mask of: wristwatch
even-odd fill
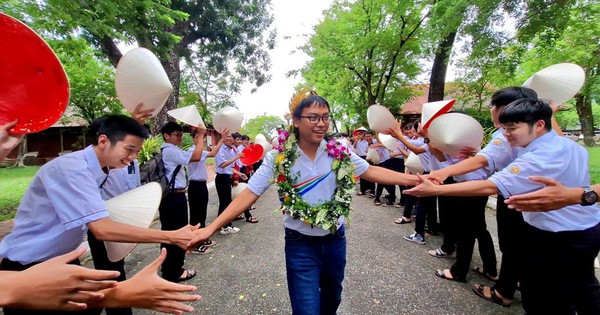
[[[595,205],[598,201],[598,194],[589,186],[584,186],[586,187],[581,187],[585,190],[584,191],[582,195],[581,205],[586,206]]]

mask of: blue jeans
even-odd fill
[[[346,262],[346,248],[345,227],[341,226],[336,233],[320,237],[314,236],[308,236],[287,228],[285,230],[285,246],[287,279],[293,315],[316,315],[335,314],[341,301],[342,284]]]

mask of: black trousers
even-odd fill
[[[215,179],[215,185],[217,192],[219,200],[218,215],[220,215],[227,207],[231,202],[231,175],[227,174],[221,174],[217,173]],[[223,227],[232,226],[231,221]]]
[[[521,212],[510,209],[504,202],[505,198],[498,194],[496,209],[497,228],[498,234],[499,247],[502,254],[500,272],[498,280],[493,288],[506,298],[513,299],[518,283],[521,278],[523,266],[523,258],[526,254],[526,245],[528,225],[524,220]]]
[[[438,196],[439,218],[439,228],[443,234],[443,241],[441,248],[444,252],[449,253],[455,252],[458,235],[459,221],[463,219],[464,214],[462,210],[463,204],[462,204],[465,200],[460,197],[450,196]],[[454,179],[450,177],[444,181],[445,185],[456,183]]]
[[[437,227],[437,209],[436,204],[438,196],[432,196],[430,197],[421,197],[416,199],[415,210],[416,215],[415,222],[415,232],[423,236],[424,238],[425,221],[431,230],[433,226]]]
[[[594,259],[598,256],[600,249],[600,223],[593,227],[585,230],[576,231],[554,232],[543,231],[532,226],[528,226],[529,239],[521,283],[523,306],[527,314],[600,314],[600,285],[594,273]]]
[[[384,187],[385,188],[389,195],[389,200],[392,204],[394,202],[396,198],[395,189],[395,185],[385,185],[377,183],[376,186],[375,200],[380,202],[380,198],[383,192]],[[391,158],[379,164],[379,166],[390,170],[397,171],[398,167],[396,162],[393,160],[400,160],[395,158]]]
[[[164,196],[159,207],[159,211],[161,226],[161,230],[170,231],[180,229],[188,224],[187,199],[184,193],[177,193],[173,192]],[[161,244],[161,248],[166,248],[167,252],[167,256],[161,268],[162,277],[167,280],[171,281],[175,281],[182,275],[185,256],[185,250],[181,249],[179,246],[170,244]]]
[[[493,241],[491,235],[487,229],[485,218],[485,210],[488,198],[487,196],[476,196],[472,197],[454,197],[456,204],[461,206],[455,209],[455,216],[461,219],[454,222],[457,233],[456,261],[450,269],[452,277],[460,281],[466,281],[466,276],[470,268],[475,242],[477,240],[485,272],[492,276],[497,276],[496,256]],[[459,211],[461,215],[456,215]]]
[[[200,224],[201,229],[202,228],[206,227],[207,207],[209,199],[209,194],[206,181],[200,181],[190,180],[188,190],[189,216],[189,221],[190,225],[194,225]]]
[[[32,310],[28,310],[9,308],[3,308],[4,315],[40,315],[62,315],[66,314],[87,315],[98,315],[102,313],[102,309],[98,308],[94,309],[88,309],[80,311],[64,312],[66,311],[56,311]],[[22,271],[27,269],[39,263],[39,262],[24,265],[20,263],[4,258],[0,263],[0,270],[11,271]],[[79,258],[69,263],[76,265],[80,265]]]
[[[100,270],[112,270],[121,272],[119,276],[112,280],[121,281],[126,280],[126,276],[124,266],[124,259],[116,262],[111,262],[108,257],[106,249],[103,241],[97,240],[93,233],[88,230],[88,242],[91,254],[95,269]],[[106,308],[106,315],[128,315],[132,314],[132,308]]]
[[[366,191],[371,191],[371,193],[375,193],[375,183],[369,181],[362,178],[360,180],[360,192],[362,193],[366,193]],[[366,156],[359,156],[364,160],[366,160]],[[370,163],[368,164],[372,165],[374,164]]]

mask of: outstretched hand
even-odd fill
[[[183,293],[197,290],[196,286],[177,284],[163,279],[158,276],[157,271],[165,260],[167,253],[165,248],[163,248],[160,255],[155,261],[148,265],[131,278],[125,281],[119,283],[117,287],[107,292],[106,296],[106,300],[103,306],[112,308],[123,307],[129,307],[149,309],[165,313],[174,314],[183,314],[183,312],[193,312],[194,308],[180,302],[191,302],[200,300],[202,296]]]
[[[530,176],[529,179],[536,182],[544,184],[544,188],[530,193],[512,196],[504,201],[509,208],[518,210],[519,211],[526,211],[541,212],[555,210],[562,208],[566,206],[579,203],[579,200],[581,196],[581,188],[569,188],[554,179],[536,176]]]
[[[410,189],[402,191],[404,192],[404,193],[415,196],[419,197],[434,196],[437,194],[436,189],[436,185],[423,176],[424,175],[417,174],[417,176],[421,182],[420,184]]]
[[[24,271],[7,273],[3,276],[5,282],[7,278],[15,281],[10,281],[2,290],[7,290],[11,298],[7,306],[18,308],[48,310],[74,311],[86,309],[90,303],[96,303],[105,297],[101,290],[112,288],[117,285],[117,281],[106,281],[118,277],[119,271],[106,271],[90,269],[68,263],[78,258],[85,252],[86,248],[80,248],[63,255],[56,257],[36,265]]]
[[[144,106],[143,101],[136,106],[134,110],[131,114],[133,119],[134,119],[143,125],[147,120],[148,119],[152,117],[152,112],[153,114],[154,109],[151,108],[142,110],[143,106]]]
[[[7,123],[4,125],[0,125],[0,161],[4,159],[18,144],[25,135],[19,134],[15,134],[8,131],[15,126],[18,120],[14,120],[14,121]]]

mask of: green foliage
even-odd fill
[[[286,125],[282,118],[272,115],[264,115],[249,119],[247,123],[245,123],[240,131],[240,133],[248,135],[251,141],[254,141],[255,136],[258,134],[262,134],[269,139],[271,133],[273,132],[283,125]]]
[[[39,166],[25,166],[27,167],[7,168],[0,168],[0,178],[3,178],[0,182],[0,221],[2,221],[14,218],[15,213],[25,191],[29,185],[32,178],[38,170]]]
[[[162,145],[163,141],[162,135],[156,135],[156,136],[146,139],[143,144],[137,159],[140,166],[141,166],[146,162],[150,160],[155,154],[160,152],[160,149]]]
[[[589,170],[592,184],[600,184],[600,147],[585,147],[588,151],[589,155]]]

